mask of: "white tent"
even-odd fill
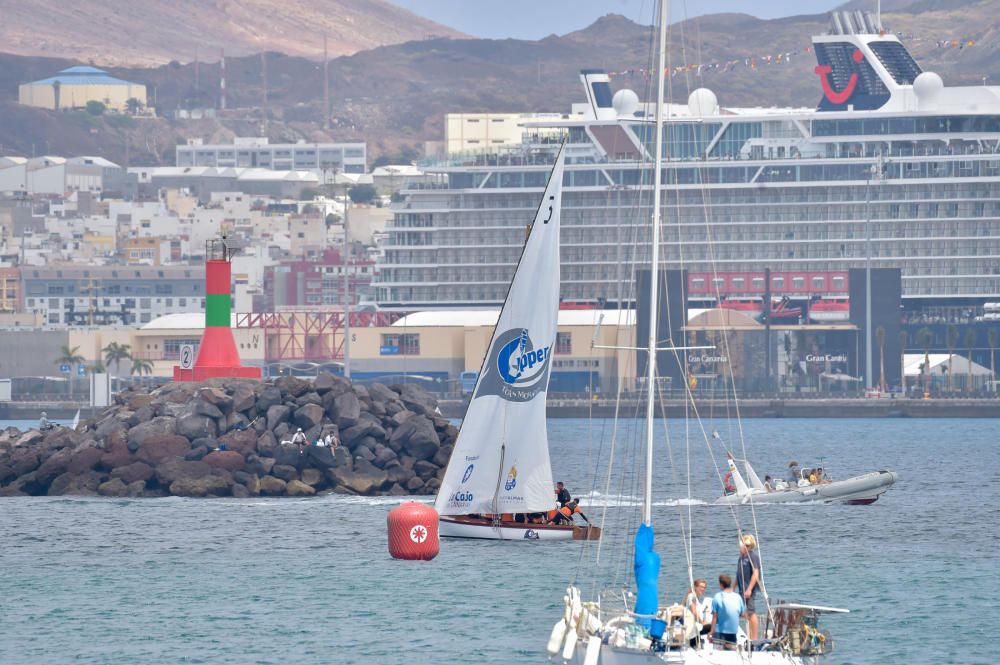
[[[989,368],[974,362],[959,354],[955,354],[951,356],[952,385],[957,389],[978,389],[991,379],[992,374]],[[932,353],[928,354],[930,378],[933,384],[938,386],[947,384],[949,367],[949,353]],[[909,385],[919,385],[924,379],[921,367],[925,361],[925,354],[904,354],[904,375]],[[965,384],[970,373],[972,377],[972,386],[968,388]]]

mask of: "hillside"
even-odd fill
[[[631,87],[643,98],[652,98],[651,79],[644,74],[650,59],[650,28],[610,14],[583,30],[535,41],[441,38],[384,46],[333,59],[329,67],[332,127],[322,131],[323,69],[313,60],[276,53],[227,59],[228,112],[215,121],[136,120],[131,123],[12,108],[17,83],[47,74],[68,62],[0,55],[0,152],[53,152],[74,153],[81,147],[122,161],[127,140],[131,163],[172,162],[172,145],[190,135],[216,140],[238,135],[266,135],[275,140],[360,139],[368,141],[372,157],[408,147],[408,154],[421,149],[424,141],[442,139],[444,113],[452,111],[567,111],[573,102],[583,101],[577,72],[584,67],[602,67],[614,73],[613,87]],[[672,26],[670,67],[690,66],[669,79],[672,98],[684,102],[690,89],[703,85],[715,90],[722,106],[778,105],[815,106],[820,95],[814,72],[814,55],[809,51],[811,35],[826,30],[827,17],[816,15],[764,20],[741,14],[721,14],[702,17]],[[995,0],[967,0],[959,7],[919,13],[885,13],[883,22],[890,30],[905,33],[904,41],[925,69],[939,72],[949,85],[981,83],[983,75],[1000,84],[1000,20],[994,12]],[[218,104],[219,65],[174,63],[151,69],[111,68],[113,75],[146,83],[161,115],[179,108],[214,107]],[[941,48],[940,41],[951,41],[974,46]],[[267,91],[265,104],[262,66],[266,59]],[[704,70],[697,76],[698,53]],[[780,54],[780,64],[767,64]]]
[[[381,0],[197,0],[78,0],[0,0],[0,43],[3,51],[21,55],[63,57],[105,64],[153,65],[175,60],[188,63],[197,57],[217,61],[221,49],[235,56],[269,50],[310,57],[321,57],[324,35],[328,37],[329,53],[335,57],[388,44],[424,39],[430,36],[456,37],[462,34]]]

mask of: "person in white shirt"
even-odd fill
[[[690,642],[691,648],[697,648],[702,636],[710,634],[712,622],[712,599],[705,597],[708,582],[704,579],[695,579],[693,588],[686,596],[683,604],[691,611],[700,628],[698,634]]]
[[[305,446],[309,444],[306,436],[303,431],[302,428],[298,428],[296,432],[291,439],[291,443],[297,445],[299,449],[300,454],[304,453]]]

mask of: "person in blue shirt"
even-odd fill
[[[719,578],[719,585],[721,589],[714,597],[712,602],[713,614],[711,629],[714,644],[718,647],[724,649],[731,649],[736,647],[740,618],[747,611],[743,598],[733,591],[731,577],[723,573]]]

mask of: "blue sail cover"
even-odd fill
[[[646,617],[636,617],[636,623],[648,630],[651,624],[651,616],[656,614],[658,610],[658,578],[660,567],[660,557],[654,550],[654,535],[652,527],[646,524],[641,524],[635,537],[634,571],[637,588],[637,598],[634,611],[637,615],[650,615]]]

